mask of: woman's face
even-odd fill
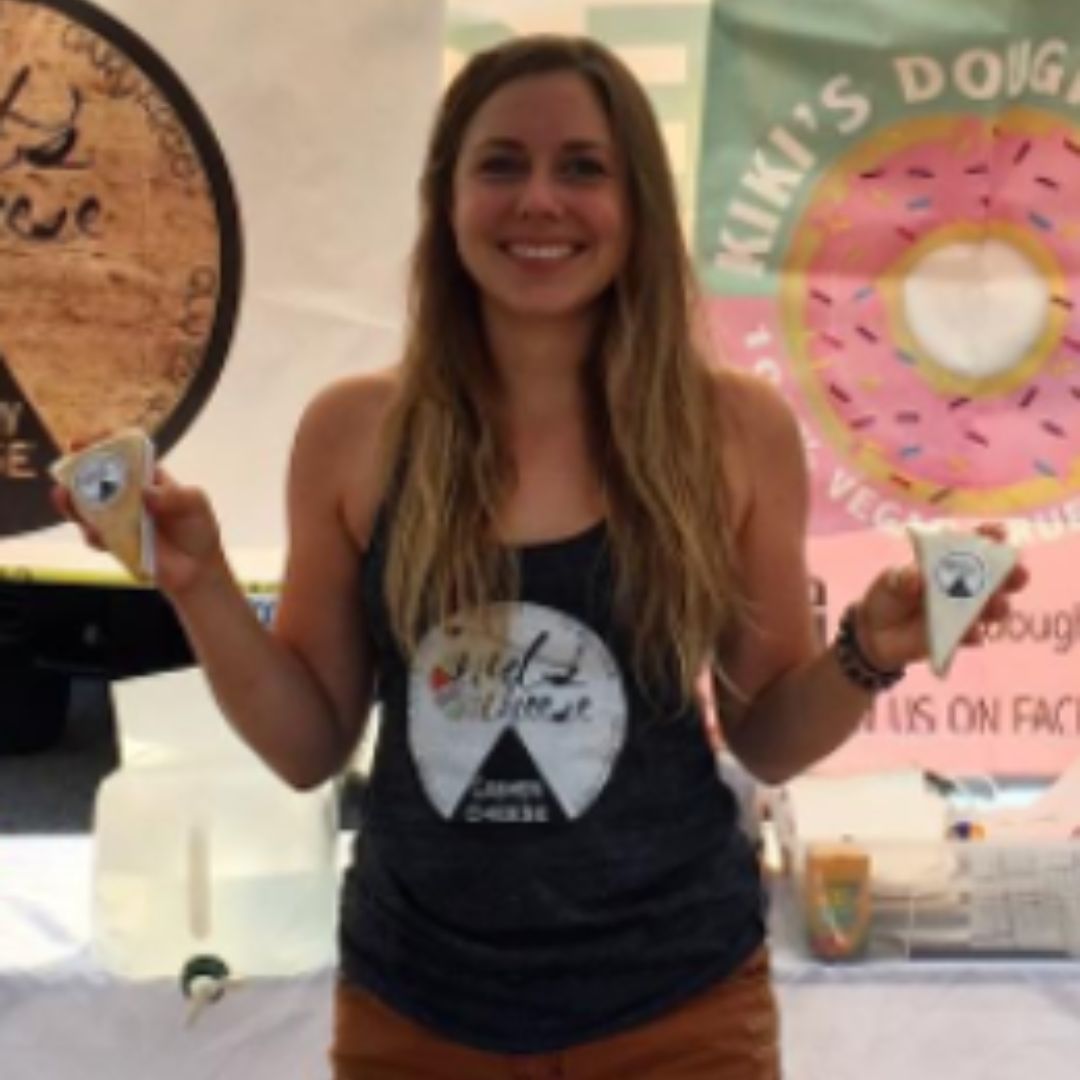
[[[520,319],[586,318],[599,295],[612,283],[625,261],[631,226],[624,163],[600,103],[586,80],[570,71],[517,78],[496,90],[477,111],[467,127],[454,171],[451,219],[460,258],[480,290],[487,314]]]

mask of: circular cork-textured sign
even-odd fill
[[[222,152],[204,115],[177,75],[144,39],[84,0],[0,0],[0,536],[24,533],[57,521],[48,499],[50,463],[72,446],[130,426],[143,428],[161,453],[174,444],[205,404],[222,370],[235,322],[241,278],[241,245],[236,201]]]

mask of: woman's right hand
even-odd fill
[[[144,506],[153,524],[155,567],[154,584],[171,599],[178,599],[198,586],[222,575],[228,576],[228,570],[221,544],[219,526],[208,498],[202,489],[179,484],[159,467],[154,472],[153,483],[144,490]],[[52,490],[52,501],[59,512],[79,527],[88,546],[98,550],[107,550],[96,530],[79,515],[69,491],[59,483]]]
[[[152,522],[155,547],[155,582],[159,589],[172,599],[178,599],[200,586],[230,575],[221,542],[219,525],[208,497],[201,488],[179,484],[159,467],[155,471],[153,482],[144,492],[144,504]]]

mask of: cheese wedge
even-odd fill
[[[991,539],[978,533],[913,525],[908,529],[924,579],[925,601],[931,668],[940,678],[946,675],[956,652],[965,634],[978,618],[989,599],[1005,580],[1017,561],[1018,550],[1009,544]]]
[[[100,536],[107,549],[138,579],[148,580],[154,577],[154,550],[151,520],[144,507],[142,493],[154,474],[154,445],[142,430],[133,428],[125,430],[55,461],[50,470],[55,480],[69,490],[77,512]]]

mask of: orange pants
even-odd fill
[[[777,1011],[769,979],[767,951],[762,947],[736,974],[660,1017],[628,1031],[560,1051],[534,1055],[511,1055],[478,1051],[438,1036],[388,1008],[368,992],[341,984],[337,992],[334,1045],[331,1052],[335,1080],[780,1080]]]

